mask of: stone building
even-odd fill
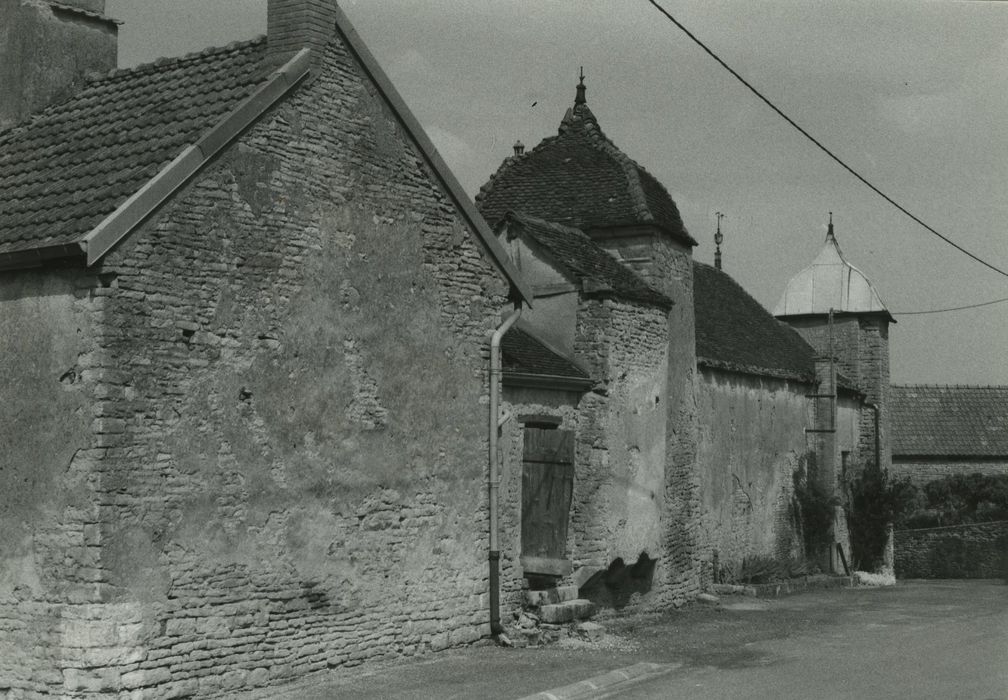
[[[530,283],[535,300],[510,348],[523,383],[511,387],[505,370],[505,399],[509,401],[505,464],[505,545],[502,549],[510,591],[518,588],[520,575],[536,587],[544,575],[585,589],[600,578],[609,588],[600,600],[620,606],[633,602],[657,607],[689,599],[717,575],[739,573],[745,559],[802,557],[801,537],[792,502],[795,473],[840,461],[857,450],[863,392],[841,372],[827,373],[814,347],[792,328],[774,318],[725,273],[692,260],[693,241],[665,187],[606,138],[588,105],[583,78],[557,132],[527,152],[519,144],[477,196],[479,209],[505,243],[517,268]],[[561,499],[547,518],[524,488],[541,488],[544,468],[535,454],[549,430],[570,435],[552,437],[569,452],[554,470]],[[534,392],[535,362],[519,362],[518,352],[531,359],[549,355],[565,383],[543,373]],[[846,546],[843,518],[838,516],[834,535]],[[547,563],[532,556],[536,546],[552,550]],[[649,287],[668,301],[645,297],[639,290]],[[829,391],[834,398],[822,407],[817,397]],[[837,479],[825,479],[838,491]]]
[[[509,259],[334,2],[269,0],[267,37],[103,75],[82,84],[68,62],[48,107],[0,134],[0,528],[0,690],[11,697],[205,697],[278,683],[371,658],[415,654],[475,640],[488,634],[487,406],[494,396],[488,338],[514,304],[531,297]],[[64,15],[87,18],[106,39],[115,37],[101,4],[32,2],[0,16],[4,32],[34,23],[69,56],[84,30],[49,31]]]
[[[893,385],[891,389],[892,471],[897,477],[908,477],[915,485],[924,486],[928,482],[959,474],[1008,474],[1008,387],[1000,386],[922,385]]]

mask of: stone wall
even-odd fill
[[[886,469],[891,463],[891,441],[889,435],[889,404],[890,376],[888,331],[889,321],[879,315],[861,316],[843,314],[834,317],[833,344],[838,371],[854,382],[858,390],[864,393],[866,403],[875,403],[880,407],[881,467]],[[786,320],[821,356],[828,357],[829,339],[829,326],[825,317],[791,318]],[[859,438],[859,450],[862,455],[874,455],[874,417],[872,409],[865,409],[860,417]]]
[[[898,578],[1004,578],[1008,581],[1008,521],[999,521],[922,529],[900,530],[894,532],[895,571]]]
[[[98,522],[99,480],[94,468],[108,426],[93,411],[97,398],[95,387],[102,374],[96,352],[103,339],[101,320],[108,293],[96,276],[73,270],[59,270],[43,276],[33,271],[0,275],[0,434],[0,568],[0,691],[44,692],[63,683],[59,666],[63,611],[58,603],[83,604],[100,599]]]
[[[894,458],[890,473],[893,477],[902,478],[909,478],[912,483],[921,488],[929,482],[949,477],[955,475],[967,475],[975,473],[986,475],[1008,475],[1008,458],[993,458],[989,460],[972,460],[936,457],[927,459],[921,458]]]
[[[653,230],[633,231],[616,229],[589,231],[593,239],[675,302],[669,316],[667,385],[665,392],[666,402],[665,495],[662,556],[656,576],[662,579],[662,604],[679,605],[700,592],[701,548],[699,544],[700,488],[697,455],[698,424],[697,407],[698,381],[696,359],[692,250]]]
[[[91,454],[94,522],[64,535],[63,552],[72,552],[77,536],[101,557],[85,570],[96,580],[82,607],[46,611],[44,596],[18,604],[19,617],[32,606],[62,629],[62,661],[47,666],[48,691],[68,697],[128,691],[158,696],[219,696],[222,692],[277,683],[367,659],[416,654],[474,640],[488,633],[486,450],[488,334],[498,322],[507,290],[391,114],[341,45],[332,44],[319,74],[272,110],[103,261],[93,292],[62,291],[55,299],[65,316],[86,315],[94,303],[104,308],[98,351],[88,354],[88,334],[68,333],[66,353],[50,352],[55,330],[74,326],[63,317],[10,365],[19,376],[37,354],[49,363],[20,390],[44,407],[53,430],[71,430],[82,448],[74,462],[61,453],[47,460],[55,479]],[[81,377],[92,401],[79,409],[38,401],[41,390],[68,401],[60,376]],[[57,480],[31,498],[61,501],[71,492]],[[22,274],[46,286],[56,273],[32,272]],[[38,304],[42,292],[27,290],[24,304]],[[22,316],[37,321],[46,315],[29,308]]]
[[[576,437],[576,465],[571,527],[574,540],[574,566],[602,569],[618,558],[632,564],[642,552],[655,559],[661,551],[666,453],[666,396],[669,326],[664,309],[610,300],[584,300],[579,311],[575,345],[577,358],[597,384],[581,401],[578,433]]]
[[[795,471],[806,466],[809,447],[804,429],[809,423],[809,401],[805,395],[815,392],[811,386],[795,382],[703,369],[698,397],[700,432],[698,455],[702,499],[701,539],[706,561],[718,564],[723,570],[739,572],[744,557],[786,558],[803,556],[801,531],[796,525],[791,507]],[[709,567],[705,567],[705,579],[710,577]]]

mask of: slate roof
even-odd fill
[[[507,158],[476,197],[477,206],[491,225],[498,223],[507,211],[516,210],[544,219],[584,230],[632,225],[655,225],[686,245],[697,245],[686,230],[676,205],[663,185],[642,167],[619,150],[602,132],[594,115],[585,103],[576,103],[563,119],[557,136],[547,138],[526,154]]]
[[[40,112],[29,120],[0,133],[0,253],[76,243],[168,163],[231,110],[268,76],[262,65],[266,41],[261,38],[174,59],[165,59],[131,69],[111,71],[106,77],[94,81],[69,100]]]
[[[507,224],[509,233],[526,236],[560,267],[560,271],[571,277],[582,286],[584,293],[607,296],[669,308],[673,305],[672,299],[655,290],[636,274],[599,246],[580,230],[516,212],[507,212],[502,218],[500,226]]]
[[[694,261],[694,301],[696,332],[696,351],[698,364],[714,368],[765,376],[812,381],[815,375],[814,350],[796,331],[775,318],[726,273],[706,264]]]
[[[917,456],[1008,457],[1008,386],[892,385],[890,395],[890,418],[893,455]]]
[[[525,329],[513,325],[504,336],[501,342],[501,350],[502,368],[505,376],[515,373],[588,380],[588,375],[571,361],[552,349]]]

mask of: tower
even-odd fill
[[[879,432],[876,436],[874,409],[861,410],[859,422],[858,455],[862,463],[874,460],[876,439],[879,447],[879,466],[885,470],[891,463],[891,449],[888,435],[889,415],[889,325],[895,321],[875,288],[865,275],[845,259],[836,240],[831,214],[824,246],[811,264],[790,279],[773,315],[789,324],[815,349],[818,356],[829,362],[832,354],[835,370],[851,381],[865,396],[865,404],[877,406]]]

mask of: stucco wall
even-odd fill
[[[107,431],[101,465],[101,601],[79,615],[75,634],[97,650],[87,662],[71,661],[54,693],[133,692],[204,697],[283,681],[372,658],[416,654],[474,640],[488,632],[486,470],[487,337],[498,321],[507,287],[479,250],[399,127],[341,47],[332,45],[318,77],[269,113],[101,264],[107,291],[102,347],[103,399],[95,410]]]
[[[65,100],[82,85],[89,71],[105,72],[116,67],[117,46],[115,25],[96,21],[72,12],[54,11],[47,2],[26,2],[22,0],[0,0],[0,129],[8,126],[49,105]],[[102,11],[104,3],[79,1],[61,4],[76,5],[91,11]]]
[[[794,489],[793,480],[795,471],[805,464],[809,447],[804,429],[809,423],[809,402],[805,395],[813,392],[810,386],[789,381],[702,369],[698,401],[700,432],[698,455],[702,500],[701,530],[703,546],[712,560],[716,556],[719,566],[738,573],[744,558],[757,556],[783,558],[802,555],[801,533],[795,527],[790,504]]]
[[[524,311],[522,318],[524,322],[533,328],[536,335],[547,342],[558,351],[568,356],[573,354],[578,301],[578,292],[575,286],[554,268],[552,264],[517,237],[508,244],[510,255],[518,270],[537,296],[532,307]]]

